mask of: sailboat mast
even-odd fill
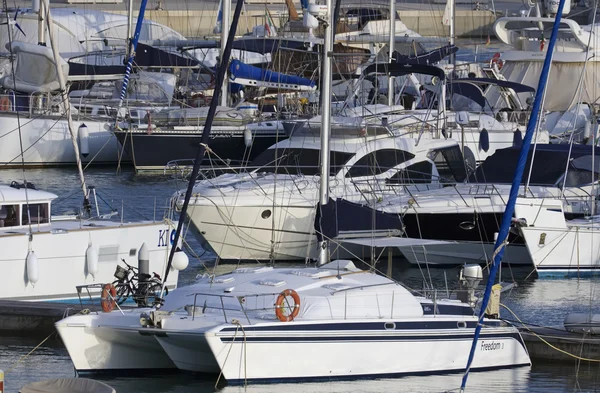
[[[65,108],[69,131],[73,146],[81,185],[84,196],[84,209],[90,209],[87,187],[85,181],[76,134],[72,119],[71,107],[70,103],[65,79],[60,66],[61,59],[55,37],[54,38],[53,24],[50,12],[49,0],[42,0],[40,10],[45,12],[45,18],[48,29],[48,33],[57,73],[58,80],[61,91],[62,101]]]
[[[229,34],[226,40],[226,46],[217,69],[215,91],[210,103],[201,139],[190,177],[181,209],[180,216],[173,241],[173,246],[170,251],[167,266],[163,283],[166,283],[181,234],[186,217],[189,202],[192,196],[194,185],[199,173],[200,167],[209,141],[209,137],[217,108],[218,97],[225,78],[236,32],[244,1],[245,0],[237,0],[236,6],[231,23]]]
[[[535,132],[543,98],[545,88],[547,84],[552,58],[562,16],[565,0],[560,0],[547,51],[539,81],[534,102],[518,160],[509,196],[503,216],[497,239],[494,247],[493,260],[490,269],[488,279],[479,313],[479,321],[476,327],[468,361],[461,385],[461,392],[465,391],[466,384],[471,366],[474,358],[477,347],[477,343],[481,330],[486,308],[490,298],[491,290],[493,285],[505,251],[505,242],[508,237],[510,226],[514,212],[515,207],[532,139]]]
[[[448,0],[450,3],[450,14],[449,18],[450,22],[449,31],[450,36],[449,39],[449,44],[453,46],[455,45],[455,35],[456,37],[455,28],[456,22],[455,18],[456,12],[456,0]],[[451,52],[450,59],[450,63],[454,66],[456,65],[456,61],[455,52]]]
[[[133,0],[129,0],[128,5],[128,18],[127,33],[126,40],[127,50],[126,55],[128,58],[131,54],[131,47],[130,45],[132,37],[131,31],[132,33],[133,15]]]
[[[229,25],[231,18],[231,0],[221,0],[222,9],[221,32],[221,59],[224,55],[226,46],[229,33]],[[224,78],[222,83],[220,99],[220,106],[228,106],[228,83],[227,78]]]
[[[142,0],[134,34],[128,47],[129,48],[128,52],[127,63],[123,82],[120,94],[115,125],[118,123],[119,113],[124,101],[132,69],[133,62],[143,23],[147,0]]]
[[[319,193],[320,206],[327,205],[329,198],[329,183],[330,161],[329,141],[330,137],[331,97],[332,80],[331,76],[332,64],[333,38],[335,33],[334,14],[332,11],[333,4],[332,0],[326,0],[327,14],[327,23],[325,26],[323,57],[321,72],[321,87],[322,105],[321,112],[320,159],[321,163],[320,174],[320,195]],[[329,258],[328,240],[324,239],[319,243],[319,258],[318,263],[321,265],[327,263]]]
[[[396,0],[390,0],[390,12],[389,51],[389,63],[393,63],[393,53],[395,49],[395,37],[396,15]],[[393,76],[388,75],[388,105],[394,105],[395,79]]]

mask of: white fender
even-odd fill
[[[244,143],[246,147],[250,147],[252,145],[253,139],[251,130],[249,128],[245,128],[244,131],[243,136],[244,134]]]
[[[87,157],[89,153],[89,132],[88,127],[84,124],[86,123],[83,123],[79,126],[78,131],[79,147],[80,153],[83,157]]]
[[[189,263],[189,259],[187,255],[185,252],[180,250],[181,251],[176,251],[173,257],[172,262],[172,268],[179,271],[186,269]]]
[[[39,266],[37,257],[32,249],[28,254],[26,260],[26,269],[28,281],[33,285],[39,280]]]
[[[87,271],[95,280],[95,277],[98,271],[98,251],[93,247],[91,243],[90,243],[86,251],[86,259]]]

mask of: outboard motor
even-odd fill
[[[461,269],[459,275],[459,281],[461,290],[458,294],[457,298],[463,302],[467,303],[474,307],[477,301],[475,294],[475,290],[479,285],[483,278],[482,269],[478,264],[465,265]]]

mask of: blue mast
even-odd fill
[[[495,280],[505,249],[505,240],[508,235],[510,226],[529,150],[541,107],[543,95],[547,82],[555,44],[557,37],[565,0],[560,0],[558,10],[552,30],[550,39],[531,114],[523,142],[513,180],[508,201],[503,215],[499,233],[494,248],[493,259],[479,315],[479,319],[476,328],[466,368],[461,385],[461,392],[465,391],[466,384],[477,346],[478,339],[481,331],[484,314],[491,294],[491,289],[494,284]]]
[[[132,64],[135,57],[137,45],[138,43],[144,18],[145,11],[147,3],[147,0],[142,0],[138,17],[137,19],[135,31],[130,43],[129,58],[128,56],[124,79],[123,81],[117,113],[117,120],[119,111],[122,106],[127,90],[128,85],[132,68]]]

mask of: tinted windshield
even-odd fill
[[[251,164],[252,167],[261,167],[256,171],[261,172],[284,174],[289,174],[320,175],[319,165],[320,159],[320,151],[316,149],[288,148],[290,149],[268,149],[259,155]],[[354,154],[350,153],[330,151],[330,175],[335,176]]]

